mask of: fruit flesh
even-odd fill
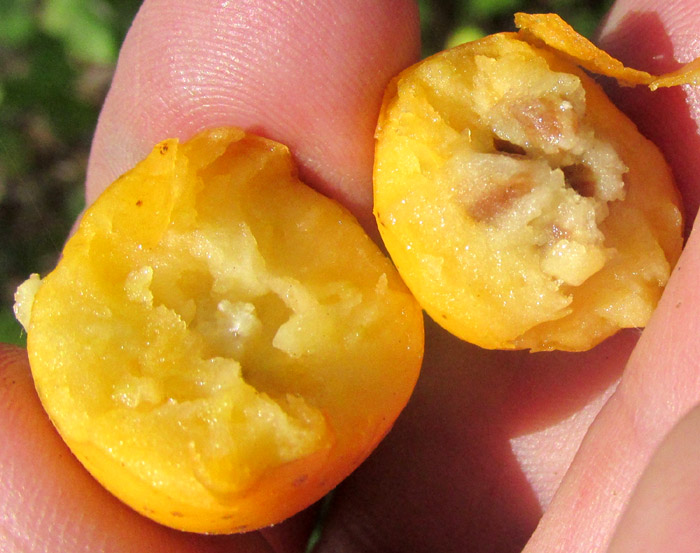
[[[110,187],[86,214],[57,267],[38,287],[34,278],[18,296],[18,309],[28,326],[28,347],[34,379],[44,406],[72,451],[103,485],[136,510],[160,522],[181,529],[204,532],[237,532],[276,523],[318,500],[361,462],[388,430],[413,390],[422,357],[422,314],[391,265],[345,210],[297,181],[288,151],[282,145],[229,128],[204,132],[183,145],[172,139],[161,143],[148,158]]]
[[[632,123],[614,107],[594,81],[558,52],[528,44],[519,34],[502,33],[440,53],[405,71],[388,87],[378,125],[375,164],[375,212],[384,243],[408,286],[431,317],[453,334],[488,349],[587,350],[620,328],[645,326],[682,247],[680,202],[669,170],[657,149],[640,135]]]

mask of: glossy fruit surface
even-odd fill
[[[17,311],[28,328],[28,349],[35,383],[47,413],[77,457],[107,489],[139,512],[175,528],[203,532],[242,532],[281,521],[320,498],[363,461],[389,429],[410,396],[418,374],[423,352],[422,312],[386,258],[347,211],[299,182],[286,147],[232,128],[205,131],[184,144],[166,139],[141,163],[110,186],[85,215],[56,269],[41,282],[35,277],[19,290]]]
[[[679,199],[669,168],[656,147],[610,102],[596,82],[573,62],[576,56],[544,45],[539,35],[501,33],[442,52],[402,72],[387,89],[378,125],[375,165],[375,213],[384,243],[408,286],[433,319],[456,336],[486,348],[586,351],[621,328],[645,326],[682,248],[682,218]],[[564,27],[553,34],[567,48],[567,40],[584,52],[587,41]],[[535,24],[521,17],[520,25]]]

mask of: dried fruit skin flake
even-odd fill
[[[392,266],[346,210],[299,182],[286,147],[232,127],[205,131],[184,144],[166,139],[143,161],[108,188],[84,216],[55,270],[40,282],[35,276],[18,290],[16,311],[27,327],[30,362],[38,393],[54,424],[77,457],[102,484],[134,509],[161,523],[183,530],[219,533],[247,531],[281,521],[316,501],[346,476],[376,447],[406,403],[416,381],[423,352],[422,312]]]
[[[576,33],[555,15],[516,15],[521,32],[496,34],[437,54],[402,72],[387,88],[377,129],[374,179],[375,213],[383,240],[402,277],[429,315],[454,335],[488,349],[587,350],[621,328],[645,326],[682,249],[682,217],[679,198],[670,170],[660,153],[608,99],[598,84],[578,66],[652,87],[678,83],[678,78],[658,77],[626,68]],[[689,67],[682,82],[693,82],[698,71]]]

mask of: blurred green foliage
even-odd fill
[[[12,314],[13,293],[18,284],[32,272],[44,274],[53,267],[66,235],[82,207],[82,189],[90,143],[100,107],[106,93],[121,43],[140,4],[139,0],[0,0],[0,231],[2,238],[0,253],[0,341],[22,344],[23,335]],[[609,0],[419,0],[424,56],[448,46],[494,32],[513,29],[512,14],[517,11],[559,13],[580,32],[590,36],[609,4]]]
[[[1,0],[0,5],[0,232],[3,238],[0,253],[0,341],[23,344],[24,337],[12,314],[13,292],[17,285],[32,272],[46,273],[55,263],[56,257],[71,226],[83,207],[82,192],[87,156],[98,113],[110,80],[121,42],[140,4],[138,0],[50,0],[41,2],[30,0]]]
[[[423,55],[426,56],[448,47],[493,33],[503,31],[514,31],[513,14],[519,11],[531,13],[558,13],[581,34],[590,37],[611,4],[611,0],[429,0],[419,0],[423,43]]]

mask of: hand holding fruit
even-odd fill
[[[586,354],[489,352],[464,344],[429,324],[424,369],[413,399],[389,436],[370,459],[337,490],[320,550],[483,550],[516,551],[522,548],[546,508],[530,546],[584,552],[604,548],[629,503],[616,545],[622,549],[630,535],[645,530],[634,523],[646,508],[645,526],[651,529],[661,518],[648,509],[666,501],[649,504],[650,483],[668,473],[691,476],[693,455],[679,447],[698,425],[692,414],[677,426],[650,465],[649,460],[661,440],[697,402],[697,294],[693,294],[700,258],[697,236],[692,235],[653,318],[637,344],[636,332],[624,332]],[[147,153],[152,145],[167,135],[188,138],[203,128],[230,124],[253,129],[289,145],[299,161],[303,179],[345,204],[366,224],[370,219],[370,181],[374,124],[385,83],[414,60],[417,52],[416,13],[408,2],[331,2],[303,8],[281,1],[276,10],[253,9],[247,14],[226,11],[223,3],[147,3],[144,7],[125,46],[117,75],[96,136],[88,185],[90,199]],[[113,551],[300,550],[308,530],[308,515],[260,533],[212,539],[172,533],[126,510],[99,489],[77,468],[43,419],[27,381],[26,364],[16,352],[4,356],[4,411],[3,443],[12,444],[0,454],[6,489],[2,509],[14,523],[3,536],[29,551],[43,543],[55,551],[67,542],[91,551],[108,541]],[[679,52],[688,53],[691,35],[685,22],[700,20],[689,4],[654,10],[667,29],[663,33],[647,20],[627,19],[632,7],[618,4],[608,22],[606,39],[629,65],[642,67],[648,61],[634,45],[641,34],[661,41],[667,31]],[[692,176],[696,144],[678,138],[667,118],[693,126],[695,104],[677,92],[660,96],[658,109],[648,111],[646,125],[678,174]],[[679,178],[688,218],[694,219],[698,194],[692,178]],[[572,457],[592,419],[607,400],[574,462]],[[678,516],[656,534],[672,538],[683,533],[663,534],[684,521]],[[235,48],[253,41],[259,46],[255,54]],[[635,91],[630,89],[620,104],[633,106]],[[258,78],[239,79],[243,66]],[[679,489],[668,500],[689,500]],[[51,518],[50,532],[35,520]],[[637,494],[632,492],[644,472]]]

